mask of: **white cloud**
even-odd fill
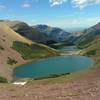
[[[100,0],[72,0],[71,3],[72,3],[74,7],[79,7],[81,9],[85,7],[90,5],[99,4],[100,2]]]
[[[78,18],[78,19],[70,19],[70,20],[67,20],[67,19],[66,20],[63,20],[63,22],[62,25],[63,25],[70,28],[70,27],[84,27],[85,26],[85,27],[89,27],[94,25],[97,24],[98,22],[100,22],[100,17],[92,17],[92,18]],[[64,25],[65,22],[67,23],[67,25],[66,24]],[[67,25],[69,25],[67,26]]]
[[[26,8],[30,8],[31,6],[31,2],[30,4],[28,0],[26,0],[22,3],[21,7]]]
[[[2,5],[0,5],[0,11],[2,11],[6,9],[6,6]]]
[[[60,5],[67,1],[68,0],[49,0],[51,6]]]
[[[73,7],[77,7],[81,9],[85,7],[90,5],[99,4],[100,2],[100,0],[69,0],[70,3],[71,1],[71,3]],[[51,6],[60,5],[68,1],[68,0],[49,0]]]
[[[2,9],[7,8],[3,5],[0,5],[0,9]]]

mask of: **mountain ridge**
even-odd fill
[[[85,41],[89,42],[87,41],[93,41],[91,40],[95,39],[95,37],[100,35],[100,22],[96,24],[97,25],[92,26],[89,28],[83,31],[83,34],[77,39],[76,43],[80,44],[79,43],[81,44],[87,42]]]
[[[62,29],[57,27],[53,27],[46,25],[41,25],[43,24],[33,26],[29,26],[27,23],[19,21],[1,20],[10,27],[16,32],[25,37],[33,41],[41,43],[48,45],[50,42],[50,44],[54,42],[54,43],[65,42],[69,44],[71,44],[74,40],[76,37],[72,34],[68,32],[66,32],[66,31]]]
[[[75,38],[74,35],[70,34],[72,33],[67,32],[64,30],[60,28],[56,27],[52,27],[44,24],[45,25],[41,24],[38,25],[33,26],[33,28],[37,29],[40,33],[44,34],[49,37],[52,38],[50,39],[56,42],[70,42],[68,43],[72,42],[73,38]]]

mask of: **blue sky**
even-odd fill
[[[40,24],[47,24],[51,26],[53,26],[65,28],[72,28],[89,27],[99,22],[100,22],[100,0],[0,0],[0,19],[18,20],[26,22],[31,25]]]

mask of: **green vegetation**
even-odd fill
[[[50,46],[55,49],[60,49],[64,47],[65,46],[67,45],[64,43],[57,43],[55,44],[51,44]]]
[[[55,54],[57,54],[52,50],[48,50],[50,49],[37,44],[33,44],[29,45],[29,44],[17,41],[14,41],[13,44],[12,48],[18,52],[20,53],[23,58],[23,59],[28,60],[36,58],[40,58],[54,55]]]
[[[90,46],[89,43],[90,43],[95,39],[91,38],[89,38],[85,40],[78,43],[77,47],[81,49],[86,48]]]
[[[9,57],[8,56],[7,64],[12,65],[17,63],[18,62],[14,60]]]
[[[0,44],[0,50],[4,50],[4,49]]]
[[[91,50],[87,52],[86,51],[85,55],[89,56],[93,55],[91,56],[96,55],[96,50]]]
[[[0,20],[0,22],[3,22],[5,20]]]
[[[33,79],[35,80],[39,80],[51,78],[55,78],[66,75],[69,75],[71,73],[66,73],[62,74],[55,74],[43,77],[35,78]]]
[[[88,56],[92,56],[96,55],[96,50],[91,50],[87,52],[83,55]]]
[[[43,83],[46,84],[44,83],[49,84],[62,83],[63,83],[75,80],[76,81],[77,80],[86,74],[90,73],[92,71],[89,69],[87,70],[86,68],[85,70],[77,71],[79,72],[70,73],[63,75],[60,76],[55,78],[51,77],[52,78],[44,78],[33,80],[35,79],[29,79],[29,83],[27,84],[41,84]]]
[[[7,79],[3,77],[0,76],[0,83],[8,83]]]
[[[3,42],[5,42],[5,39],[2,39]]]

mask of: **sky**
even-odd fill
[[[0,0],[0,19],[13,20],[18,20],[26,22],[30,25],[42,24],[46,24],[52,26],[64,28],[80,28],[89,27],[96,24],[96,23],[100,22],[100,0]]]

